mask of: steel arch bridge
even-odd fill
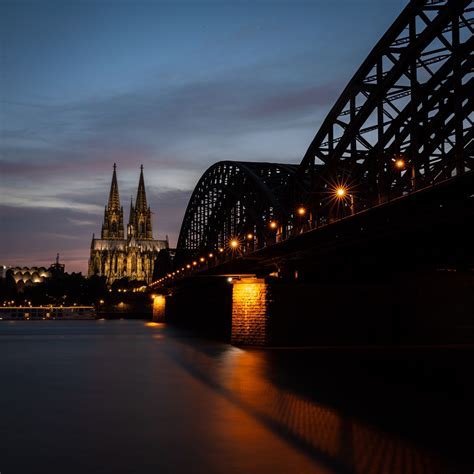
[[[215,164],[208,169],[199,181],[192,195],[187,208],[178,241],[177,249],[195,251],[218,251],[227,247],[230,240],[240,236],[247,240],[249,244],[259,246],[267,245],[272,240],[274,233],[266,224],[282,215],[290,180],[296,173],[297,165],[290,165],[269,163],[221,161]]]
[[[188,204],[178,240],[177,250],[195,255],[225,247],[231,238],[245,239],[246,234],[252,234],[252,250],[312,228],[327,224],[336,219],[365,210],[396,198],[474,170],[474,35],[474,20],[472,0],[411,0],[406,7],[369,54],[330,111],[306,152],[299,166],[270,163],[219,162],[208,169],[199,181]]]

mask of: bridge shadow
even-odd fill
[[[405,351],[361,349],[247,350],[200,341],[198,345],[186,337],[181,337],[178,345],[167,349],[168,355],[191,375],[227,399],[290,444],[336,473],[384,474],[427,473],[455,473],[468,466],[469,440],[461,440],[461,424],[472,425],[473,413],[467,402],[472,398],[472,386],[467,387],[469,392],[459,390],[460,372],[464,369],[457,362],[472,354],[472,350],[437,349],[435,357],[432,351],[414,350]],[[451,371],[452,364],[458,364],[459,370]]]

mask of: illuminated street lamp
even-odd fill
[[[353,193],[349,194],[349,189],[346,187],[348,186],[340,185],[334,189],[334,192],[336,199],[341,200],[345,200],[348,198],[350,202],[350,208],[351,214],[355,214],[354,205],[354,198]]]
[[[205,259],[204,257],[200,257],[199,261],[202,263],[206,260]]]
[[[218,249],[219,253],[223,253],[224,252],[224,248],[221,247]]]
[[[194,266],[198,265],[197,264],[197,261],[193,261],[192,264]]]
[[[186,266],[187,269],[190,269],[191,267],[190,263],[189,265],[188,263]]]
[[[405,161],[401,158],[399,158],[395,160],[395,166],[398,170],[402,171],[401,170],[405,169],[406,163],[405,165]]]
[[[214,256],[212,252],[208,254],[209,259],[210,258],[213,258]]]
[[[252,233],[248,233],[246,237],[247,239],[248,240],[252,240],[254,237]]]
[[[235,250],[236,249],[238,248],[239,244],[238,240],[236,239],[231,239],[229,243],[230,247]]]
[[[297,214],[300,216],[304,216],[306,213],[306,208],[302,206],[300,206],[297,210]]]
[[[278,229],[277,228],[278,225],[276,221],[270,221],[269,226],[272,230]]]

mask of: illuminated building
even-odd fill
[[[108,204],[105,208],[104,217],[100,239],[92,238],[88,273],[89,277],[95,275],[106,276],[108,284],[112,284],[114,280],[126,277],[132,280],[142,280],[148,283],[152,280],[154,268],[154,262],[160,250],[168,248],[168,240],[153,240],[151,210],[147,203],[142,165],[141,169],[135,205],[131,202],[126,237],[124,233],[123,210],[120,202],[115,163]]]
[[[53,278],[53,279],[61,277],[64,273],[65,264],[59,263],[59,254],[57,254],[56,261],[47,268],[43,266],[40,267],[36,266],[29,267],[23,266],[8,267],[3,266],[5,277],[10,276],[16,286],[18,291],[22,292],[25,288],[36,284],[43,283],[47,280]]]

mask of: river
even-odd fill
[[[473,420],[471,370],[472,348],[449,348],[394,350],[370,348],[241,349],[160,324],[143,321],[34,321],[0,322],[0,474],[33,473],[207,473],[322,473],[380,473],[387,474],[468,472]],[[463,428],[471,429],[471,435],[463,434]]]

